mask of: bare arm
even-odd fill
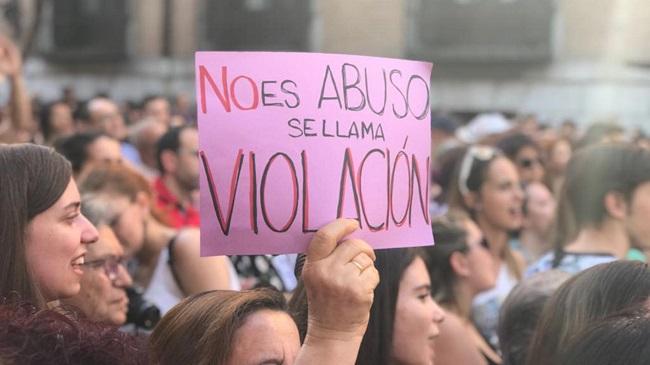
[[[22,72],[22,61],[20,52],[16,46],[7,38],[0,36],[0,74],[6,75],[10,83],[11,91],[9,104],[10,112],[10,117],[13,129],[16,131],[27,131],[34,132],[34,127],[30,98],[29,98]]]
[[[228,258],[224,256],[200,257],[200,235],[198,230],[194,229],[185,229],[180,232],[173,249],[174,261],[174,268],[181,287],[187,296],[205,291],[218,289],[225,290],[230,289],[230,274],[228,268],[229,263]]]

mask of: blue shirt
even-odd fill
[[[553,267],[553,263],[555,256],[555,252],[549,252],[543,256],[537,261],[529,266],[526,271],[524,276],[529,277],[535,274],[553,269],[557,269],[571,274],[575,274],[599,264],[611,262],[617,260],[616,257],[608,253],[586,253],[564,252],[564,255],[557,267]]]

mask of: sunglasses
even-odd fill
[[[469,148],[462,160],[459,177],[459,184],[458,188],[463,195],[466,195],[471,191],[467,185],[467,180],[468,180],[476,160],[487,162],[493,159],[499,154],[498,150],[490,146],[476,145]]]
[[[466,241],[465,246],[466,244],[466,249],[460,250],[465,253],[466,253],[472,250],[480,248],[490,252],[490,248],[489,243],[485,237],[484,237],[474,246],[475,245],[471,245]]]
[[[122,266],[126,271],[125,261],[125,257],[119,257],[111,255],[100,259],[89,261],[84,263],[83,266],[87,266],[94,269],[103,268],[106,275],[111,282],[115,281],[119,275],[119,266]]]
[[[535,164],[542,165],[543,163],[541,159],[542,158],[525,158],[517,161],[518,165],[522,168],[528,169],[533,167]]]
[[[480,246],[488,250],[489,250],[489,243],[485,237],[483,237],[480,242]]]

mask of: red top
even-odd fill
[[[197,209],[191,205],[185,206],[178,201],[177,197],[166,187],[161,176],[153,182],[153,189],[156,195],[156,206],[163,214],[168,224],[175,228],[179,228],[187,226],[199,227],[200,223],[200,215]]]

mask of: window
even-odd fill
[[[58,0],[52,2],[52,17],[50,41],[51,49],[46,55],[50,61],[70,63],[85,62],[109,62],[120,61],[126,58],[127,1],[123,0]]]
[[[409,15],[412,20],[408,38],[408,52],[411,57],[432,60],[439,63],[461,63],[546,62],[552,58],[552,26],[555,7],[553,0],[410,0]]]
[[[205,46],[211,50],[265,50],[304,51],[309,49],[311,19],[311,1],[307,0],[220,0],[220,1],[206,1],[206,15],[203,21],[205,25]]]

